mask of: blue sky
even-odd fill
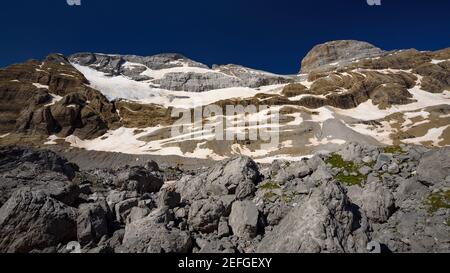
[[[296,73],[299,69],[301,59],[315,44],[337,39],[355,39],[368,41],[384,49],[413,48],[431,50],[450,47],[450,1],[442,0],[381,0],[383,5],[376,7],[367,5],[366,0],[317,0],[313,1],[287,0],[166,0],[162,1],[146,0],[81,0],[82,5],[78,8],[67,5],[66,0],[13,0],[2,1],[0,11],[1,40],[0,45],[0,67],[32,58],[40,59],[52,52],[67,54],[83,51],[145,55],[167,52],[178,52],[208,65],[233,63],[284,74]]]

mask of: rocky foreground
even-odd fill
[[[189,171],[176,168],[164,168],[151,161],[142,166],[83,170],[53,152],[12,146],[0,148],[0,252],[71,252],[71,246],[81,245],[82,252],[103,253],[181,253],[342,252],[450,252],[450,148],[430,150],[421,146],[378,147],[348,144],[337,153],[317,154],[312,158],[298,162],[276,161],[270,165],[260,166],[248,157],[236,157],[219,162],[212,167]]]

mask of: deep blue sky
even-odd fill
[[[68,54],[83,51],[146,55],[168,52],[178,52],[208,65],[215,64],[237,63],[251,67],[286,74],[296,73],[299,69],[301,59],[315,44],[337,39],[355,39],[368,41],[385,49],[412,48],[431,50],[450,47],[450,0],[382,0],[382,6],[374,7],[367,5],[366,0],[182,0],[82,0],[82,7],[69,7],[64,0],[10,0],[1,2],[0,11],[0,67],[32,58],[40,59],[52,52]]]

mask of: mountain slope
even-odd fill
[[[283,76],[234,65],[226,65],[209,67],[178,54],[162,54],[148,57],[81,53],[65,58],[59,55],[53,55],[43,62],[33,61],[26,64],[13,66],[0,71],[3,118],[0,143],[14,143],[28,141],[31,133],[40,136],[38,140],[33,139],[33,145],[63,145],[91,150],[154,155],[174,155],[187,158],[222,159],[238,154],[250,156],[260,162],[268,163],[276,159],[298,160],[320,150],[334,150],[344,143],[352,141],[373,145],[423,144],[429,146],[448,146],[450,141],[450,48],[434,52],[420,52],[414,49],[387,52],[364,42],[352,41],[334,41],[314,47],[302,62],[302,74],[295,76]],[[228,106],[269,106],[251,115],[204,117],[203,124],[214,124],[221,119],[234,126],[226,132],[248,133],[248,125],[253,119],[255,128],[279,135],[278,145],[266,148],[267,140],[234,139],[228,140],[215,140],[212,128],[191,126],[180,136],[174,137],[171,133],[179,117],[170,116],[177,109],[190,109],[215,105],[224,110]],[[13,101],[18,103],[15,110],[7,106]],[[29,98],[38,98],[30,107]],[[273,124],[269,122],[276,117],[280,122]]]

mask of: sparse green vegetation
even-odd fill
[[[341,173],[336,176],[337,180],[344,184],[349,185],[347,186],[359,185],[367,178],[366,176],[359,173],[356,176],[352,175],[345,175]]]
[[[326,161],[327,164],[331,164],[333,167],[342,168],[349,172],[353,172],[358,170],[358,167],[354,162],[348,161],[343,160],[343,159],[339,154],[333,153],[329,159],[327,160]]]
[[[431,213],[435,213],[436,212],[440,209],[450,209],[450,190],[446,190],[448,191],[443,191],[431,194],[425,201],[425,203],[428,207],[428,211]]]
[[[339,154],[333,153],[330,158],[326,159],[326,163],[331,165],[333,168],[337,168],[341,169],[340,173],[336,177],[337,180],[342,183],[349,186],[356,185],[360,185],[367,177],[366,175],[362,175],[359,171],[360,166],[350,161],[345,161]],[[355,173],[357,175],[351,175]]]
[[[386,147],[383,149],[384,153],[393,154],[402,154],[404,153],[403,149],[399,146],[388,146],[390,147]]]
[[[290,203],[297,195],[295,192],[290,192],[288,193],[283,193],[282,197],[281,197],[283,202],[286,204]]]
[[[264,199],[267,201],[271,201],[273,198],[277,196],[277,194],[275,194],[275,193],[271,191],[267,191],[264,195]]]

